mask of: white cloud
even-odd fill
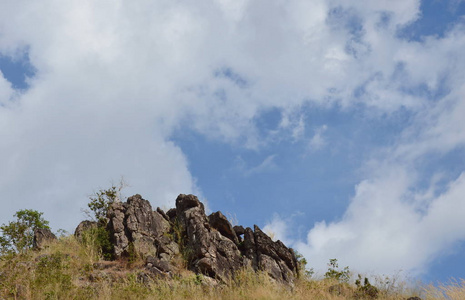
[[[289,223],[285,220],[281,218],[278,214],[275,214],[270,222],[267,223],[262,229],[265,233],[269,235],[274,241],[281,240],[285,245],[289,245],[292,243],[291,242],[288,237],[289,237],[289,232],[288,234],[289,227]]]
[[[13,97],[14,91],[10,82],[5,79],[2,72],[0,70],[0,110],[2,106],[5,107],[10,106],[12,95]]]
[[[309,146],[309,150],[312,152],[320,150],[326,146],[327,142],[324,136],[323,135],[327,129],[327,125],[322,125],[315,130],[315,134],[313,136],[310,140],[308,146]]]
[[[310,258],[313,266],[320,270],[325,270],[325,263],[331,258],[338,258],[342,264],[352,266],[358,271],[367,272],[383,272],[387,274],[393,274],[401,270],[417,275],[427,270],[428,263],[442,253],[448,250],[458,241],[465,239],[465,232],[460,224],[462,222],[465,209],[461,196],[465,190],[465,178],[463,174],[448,186],[447,191],[423,204],[424,210],[417,210],[418,203],[413,203],[408,200],[414,197],[408,189],[411,183],[408,173],[401,168],[391,168],[391,174],[386,174],[378,179],[361,182],[356,189],[356,193],[342,220],[327,224],[323,222],[316,224],[308,234],[306,242],[297,244],[297,250]]]
[[[246,177],[272,171],[277,169],[278,167],[275,162],[275,159],[276,155],[268,155],[262,162],[255,166],[250,167],[242,157],[237,157],[235,161],[235,168],[238,170]]]
[[[297,244],[297,249],[311,259],[316,269],[322,270],[326,268],[325,263],[331,258],[338,258],[343,265],[354,266],[359,271],[393,274],[400,270],[416,275],[427,272],[429,264],[440,255],[452,252],[456,244],[465,241],[465,231],[461,225],[465,211],[465,203],[462,196],[465,190],[465,176],[463,171],[459,176],[448,181],[442,170],[432,174],[422,174],[417,166],[455,150],[462,151],[465,144],[465,128],[462,121],[465,110],[465,94],[462,86],[458,85],[445,97],[431,107],[427,107],[412,124],[405,129],[395,145],[374,153],[372,160],[365,162],[364,174],[367,179],[356,185],[356,192],[341,220],[328,223],[323,221],[316,224],[309,232],[306,240]],[[418,183],[429,176],[431,180],[424,188]],[[455,79],[465,78],[461,72],[453,72]],[[448,184],[442,188],[440,181],[444,181]]]

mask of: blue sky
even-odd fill
[[[37,4],[5,0],[0,9],[0,191],[3,206],[0,222],[5,224],[18,209],[27,208],[42,210],[54,229],[63,228],[71,232],[82,218],[88,195],[123,176],[130,185],[123,194],[139,193],[156,207],[171,208],[178,193],[194,193],[207,203],[211,211],[221,210],[243,226],[258,225],[301,252],[317,271],[323,272],[329,259],[338,257],[340,264],[367,274],[402,274],[428,281],[446,281],[449,277],[464,278],[465,248],[465,147],[465,54],[465,2],[436,0],[368,1],[302,1],[202,0],[194,5],[186,1],[168,2],[159,1],[117,2],[72,1],[66,5],[55,2]]]

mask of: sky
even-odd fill
[[[340,265],[365,274],[401,274],[428,282],[447,281],[450,277],[464,278],[465,246],[465,0],[422,0],[227,0],[55,1],[0,0],[0,223],[7,223],[17,210],[27,208],[42,211],[54,230],[63,229],[71,232],[83,218],[89,195],[124,178],[129,185],[123,192],[127,197],[138,192],[155,207],[171,208],[178,194],[195,193],[213,211],[221,210],[236,224],[259,226],[303,254],[317,273],[323,274],[330,258],[337,258]]]

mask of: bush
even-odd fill
[[[111,239],[109,231],[105,228],[100,226],[95,228],[91,228],[83,232],[81,240],[82,243],[90,247],[100,255],[102,256],[104,260],[112,260],[114,257],[114,246]]]
[[[361,284],[362,280],[362,278],[360,274],[359,273],[358,278],[355,282],[357,289],[355,296],[357,298],[367,298],[374,299],[378,297],[379,291],[376,287],[370,284],[369,280],[365,276],[364,280],[364,284],[363,285]]]
[[[307,270],[307,261],[305,257],[300,253],[298,251],[294,250],[295,255],[297,260],[298,268],[299,273],[298,274],[299,278],[305,279],[309,279],[313,276],[314,272],[313,268],[311,268]]]
[[[106,226],[108,220],[107,216],[108,210],[112,203],[118,198],[118,194],[119,190],[114,185],[110,188],[105,190],[100,190],[89,197],[90,201],[88,204],[89,209],[93,212],[94,216],[92,218],[99,223],[99,226]]]
[[[88,203],[88,207],[90,210],[84,210],[85,213],[91,218],[97,222],[97,228],[95,228],[88,230],[83,240],[84,243],[96,248],[98,252],[102,255],[105,260],[110,260],[114,259],[114,246],[111,240],[110,232],[107,230],[108,220],[108,210],[113,203],[120,200],[120,192],[126,185],[122,178],[118,186],[113,185],[109,188],[105,190],[101,189],[89,197],[90,202]]]
[[[337,260],[338,259],[330,259],[330,261],[328,264],[328,270],[325,274],[325,278],[330,279],[334,279],[340,282],[344,282],[346,283],[348,282],[350,278],[350,274],[349,267],[346,266],[343,270],[339,270],[339,266]]]
[[[33,244],[34,229],[50,229],[48,225],[50,223],[42,218],[43,213],[35,210],[26,209],[16,212],[14,216],[18,219],[13,222],[9,222],[8,225],[3,224],[0,228],[1,233],[0,240],[0,254],[15,253],[23,253],[29,249],[32,248]]]

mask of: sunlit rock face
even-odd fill
[[[165,212],[159,208],[153,210],[150,203],[138,194],[128,198],[126,202],[115,202],[110,205],[108,212],[108,224],[107,228],[114,247],[114,259],[137,256],[145,258],[145,268],[151,275],[164,277],[173,275],[186,265],[189,270],[222,281],[233,278],[235,273],[241,269],[247,267],[257,271],[264,271],[277,282],[292,283],[298,275],[298,264],[294,251],[286,246],[280,241],[274,241],[255,225],[253,229],[240,226],[233,226],[223,214],[219,211],[206,216],[204,205],[193,195],[179,195],[176,200],[176,207]]]

